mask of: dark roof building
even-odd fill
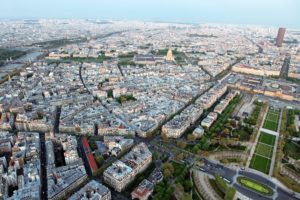
[[[286,30],[285,28],[279,28],[276,40],[276,45],[277,47],[281,47],[284,39],[284,37]]]

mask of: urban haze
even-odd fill
[[[300,21],[299,0],[214,0],[206,1],[154,0],[150,1],[130,0],[45,0],[1,1],[0,15],[0,200],[130,200],[295,200],[300,199]]]

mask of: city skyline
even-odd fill
[[[3,2],[0,11],[0,19],[39,19],[43,18],[68,19],[89,19],[112,20],[128,20],[151,21],[177,22],[184,23],[209,23],[232,24],[258,25],[293,28],[300,28],[300,18],[297,9],[300,5],[300,2],[296,0],[289,0],[285,1],[279,0],[272,1],[268,0],[261,2],[257,0],[251,1],[245,1],[241,2],[237,0],[232,0],[220,1],[216,0],[210,1],[200,1],[188,0],[183,2],[178,0],[168,0],[161,2],[157,0],[149,2],[143,2],[135,0],[120,1],[116,0],[99,2],[94,0],[85,1],[81,0],[70,1],[66,0],[62,2],[57,0],[51,1],[45,1],[41,2],[36,0],[30,0],[22,2],[15,0]]]
[[[300,16],[298,12],[300,0],[184,0],[154,0],[150,1],[132,0],[13,0],[3,1],[0,11],[0,200],[56,200],[60,199],[77,200],[200,200],[223,199],[228,200],[247,199],[300,200]]]

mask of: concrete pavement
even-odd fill
[[[260,128],[260,131],[273,135],[278,136],[279,134],[279,133],[268,129],[262,128]]]

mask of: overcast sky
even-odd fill
[[[300,28],[300,0],[0,0],[0,18],[10,18],[17,19],[24,18],[28,19],[47,18],[72,18],[95,19],[121,19],[134,20],[157,21],[195,22],[206,23],[219,23],[242,24],[257,24],[273,26],[278,26]]]

